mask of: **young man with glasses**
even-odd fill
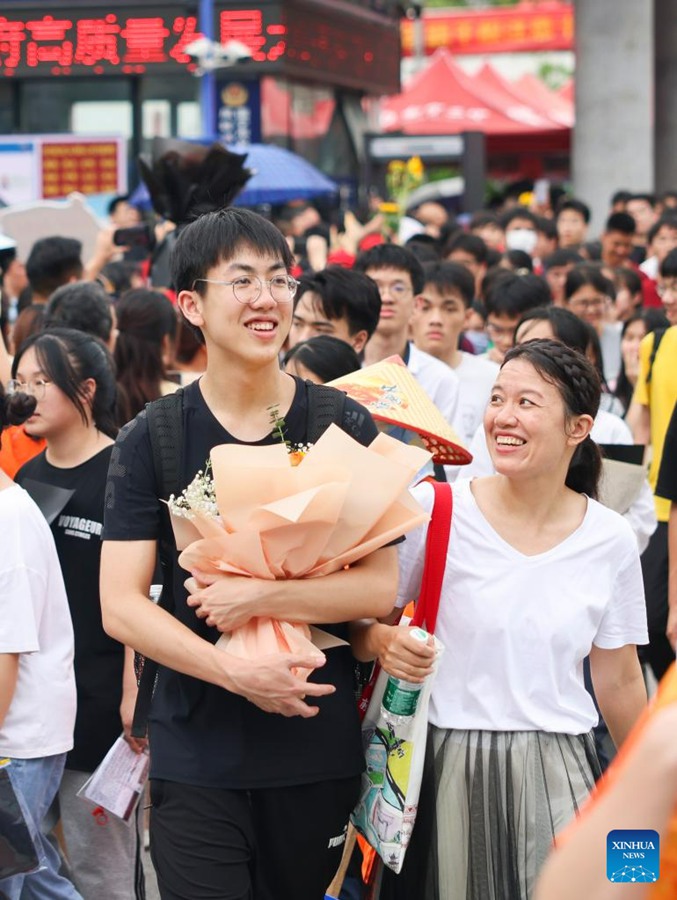
[[[444,363],[418,348],[410,339],[410,321],[414,312],[417,299],[424,287],[424,275],[422,265],[410,250],[393,244],[380,244],[361,254],[355,262],[355,269],[364,273],[376,283],[381,296],[381,308],[380,317],[374,333],[364,349],[364,365],[370,365],[394,355],[399,355],[427,394],[448,422],[453,426],[458,404],[459,382],[456,374]]]
[[[318,668],[324,661],[320,655],[283,654],[240,660],[213,647],[220,634],[259,616],[316,624],[344,637],[349,620],[384,615],[392,606],[397,577],[396,550],[384,547],[347,569],[318,579],[270,581],[226,575],[212,579],[188,578],[172,553],[173,615],[146,600],[155,564],[161,506],[149,437],[148,416],[144,411],[120,433],[110,467],[102,565],[102,603],[106,630],[161,665],[150,714],[151,788],[151,851],[163,900],[240,900],[291,900],[321,898],[339,863],[348,816],[356,800],[364,760],[353,692],[353,661],[347,645],[328,651],[324,668],[304,682],[294,674],[295,667]],[[297,282],[289,274],[293,261],[287,242],[271,223],[247,210],[227,209],[205,215],[184,228],[175,245],[171,265],[180,311],[207,343],[207,372],[182,393],[181,487],[187,485],[204,465],[215,444],[267,445],[279,441],[271,426],[271,406],[284,419],[286,439],[295,444],[307,442],[308,414],[317,387],[281,372],[277,356],[288,334]],[[366,446],[377,434],[366,409],[347,398],[340,427]]]

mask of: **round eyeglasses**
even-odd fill
[[[192,290],[198,282],[232,287],[235,298],[238,302],[244,305],[254,302],[259,299],[265,284],[276,303],[286,303],[292,301],[297,291],[299,283],[295,278],[287,274],[274,276],[270,279],[262,279],[255,275],[241,276],[231,281],[226,281],[211,279],[196,279],[193,283]]]
[[[44,400],[46,388],[51,382],[42,378],[37,378],[30,381],[24,382],[14,379],[8,383],[8,393],[24,393],[31,394],[38,401]]]

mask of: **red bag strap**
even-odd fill
[[[453,508],[453,496],[451,485],[445,482],[432,482],[435,495],[431,519],[428,530],[423,574],[420,594],[416,605],[415,614],[411,622],[412,626],[424,627],[431,635],[435,630],[451,527]]]

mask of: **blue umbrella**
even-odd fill
[[[237,197],[234,206],[254,206],[262,204],[277,204],[299,199],[309,199],[321,196],[329,196],[338,192],[338,186],[315,167],[300,156],[276,145],[255,143],[250,145],[225,145],[233,152],[247,155],[245,165],[255,173]],[[132,195],[131,202],[141,208],[150,208],[151,204],[147,189],[141,182]]]
[[[298,199],[308,199],[336,194],[338,190],[337,185],[314,166],[297,154],[272,144],[255,144],[247,145],[227,145],[228,149],[236,153],[247,154],[245,165],[255,173],[235,200],[235,206],[252,206],[260,204],[276,204]]]

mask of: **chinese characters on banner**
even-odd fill
[[[537,5],[529,9],[515,8],[469,11],[442,14],[430,13],[424,16],[425,53],[429,54],[441,46],[453,52],[473,54],[482,53],[573,49],[574,25],[574,14],[572,5],[539,9]],[[402,23],[401,34],[403,55],[408,56],[413,53],[414,37],[412,21],[404,19]]]
[[[64,197],[73,192],[79,192],[84,194],[113,193],[118,192],[120,179],[118,153],[118,143],[114,140],[90,140],[70,142],[52,142],[46,141],[42,143],[42,198],[47,199]]]
[[[117,70],[127,74],[140,74],[147,70],[176,69],[177,64],[190,69],[195,66],[185,52],[185,46],[200,37],[196,17],[166,10],[159,15],[157,7],[146,14],[142,7],[129,15],[95,10],[85,11],[81,17],[57,17],[48,14],[41,17],[29,14],[22,18],[20,11],[0,17],[0,74],[10,77],[16,74],[55,75],[77,74],[86,69],[96,75]]]

